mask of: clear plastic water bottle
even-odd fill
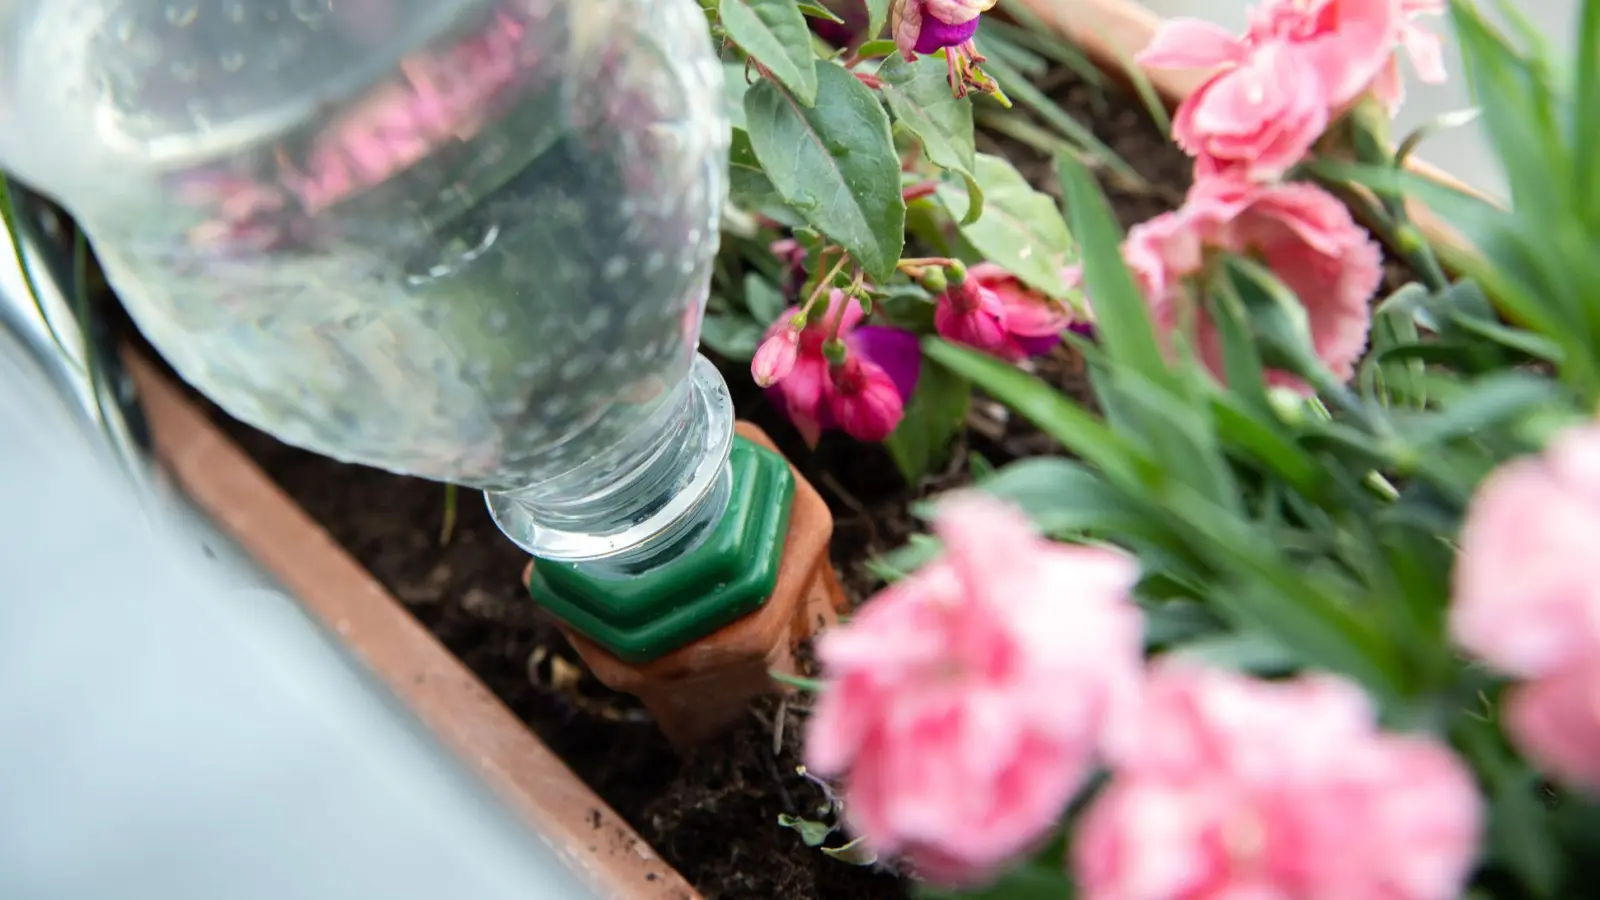
[[[733,418],[724,383],[696,348],[724,195],[728,126],[722,110],[721,71],[695,0],[0,0],[0,167],[65,204],[84,225],[109,277],[141,329],[183,377],[232,414],[290,443],[345,460],[485,489],[501,528],[535,556],[573,561],[642,553],[719,514]]]

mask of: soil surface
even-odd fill
[[[527,560],[492,524],[478,495],[463,490],[453,531],[444,539],[446,492],[442,486],[329,460],[289,447],[234,421],[225,426],[260,464],[585,780],[710,900],[885,900],[909,896],[908,883],[893,873],[839,862],[805,845],[796,832],[777,825],[779,815],[811,816],[824,799],[821,789],[796,773],[805,710],[796,701],[759,703],[741,728],[691,759],[678,758],[632,699],[612,694],[592,680],[558,632],[531,603],[518,578]],[[946,471],[907,487],[882,449],[831,435],[813,452],[752,384],[744,365],[724,367],[740,416],[762,426],[827,500],[837,520],[832,555],[853,601],[861,601],[878,586],[862,565],[869,555],[896,548],[917,528],[906,509],[913,500],[967,483],[972,452],[996,466],[1023,456],[1060,452],[1052,441],[982,397],[974,404],[967,433]],[[1107,185],[1115,211],[1125,228],[1173,206],[1187,186],[1190,163],[1152,126],[1138,101],[1093,90],[1063,70],[1043,86],[1156,187],[1139,191]],[[1049,159],[1027,147],[985,135],[981,150],[1006,154],[1043,189],[1055,191]],[[1037,374],[1082,397],[1082,363],[1062,347],[1053,355],[1030,363]]]

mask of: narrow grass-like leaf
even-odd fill
[[[1103,421],[1039,379],[993,357],[928,336],[921,342],[926,356],[965,376],[991,396],[1035,424],[1040,430],[1059,441],[1071,451],[1116,481],[1127,483],[1135,477],[1134,466],[1143,460],[1143,453],[1108,428]]]
[[[1123,235],[1111,213],[1108,202],[1089,172],[1075,160],[1059,157],[1055,160],[1074,234],[1080,243],[1085,291],[1094,304],[1097,331],[1113,363],[1127,367],[1158,383],[1171,383],[1172,377],[1151,323],[1146,301],[1124,264],[1121,249]]]

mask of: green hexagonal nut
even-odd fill
[[[596,571],[582,565],[536,560],[528,586],[533,599],[571,627],[628,663],[639,664],[667,655],[761,608],[775,589],[794,496],[794,476],[783,456],[738,436],[730,452],[731,494],[727,509],[708,537],[691,552],[637,577]]]

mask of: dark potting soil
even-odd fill
[[[453,530],[443,537],[446,497],[443,486],[333,461],[292,448],[218,413],[218,418],[255,460],[592,787],[710,900],[889,900],[910,895],[906,881],[889,872],[852,866],[807,847],[796,832],[777,825],[779,815],[811,816],[824,799],[821,790],[797,773],[805,714],[802,700],[760,702],[735,732],[687,760],[677,757],[634,701],[605,690],[587,674],[558,632],[529,601],[519,578],[527,559],[493,525],[476,493],[462,491]],[[826,499],[836,519],[832,556],[853,601],[861,601],[878,586],[863,564],[871,555],[898,547],[917,527],[906,509],[914,500],[968,483],[973,452],[996,466],[1020,457],[1060,452],[1059,445],[993,403],[978,397],[948,467],[918,484],[907,487],[882,449],[831,435],[813,452],[751,382],[744,365],[724,366],[740,416],[762,426]],[[1188,184],[1189,162],[1150,124],[1141,106],[1129,97],[1098,93],[1064,70],[1045,85],[1059,101],[1139,171],[1154,188],[1133,190],[1107,183],[1113,207],[1125,229],[1177,204]],[[1081,360],[1062,348],[1029,364],[1037,374],[1079,398],[1086,393]],[[1055,191],[1049,158],[1013,141],[984,135],[984,151],[1005,154],[1043,189]]]

